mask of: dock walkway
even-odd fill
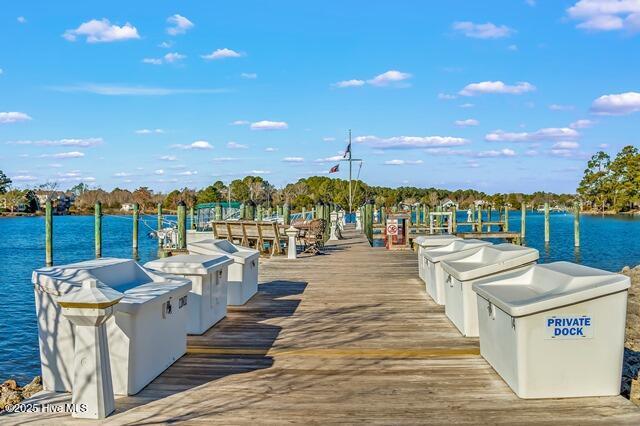
[[[180,422],[210,424],[361,423],[374,424],[533,424],[640,424],[640,410],[622,397],[590,398],[555,400],[523,400],[518,398],[480,356],[477,338],[463,338],[444,315],[444,309],[431,301],[418,277],[415,253],[371,248],[363,236],[348,228],[345,240],[329,244],[326,255],[292,260],[280,257],[262,261],[259,293],[245,306],[231,309],[227,318],[202,336],[189,336],[189,352],[137,395],[116,399],[117,411],[100,424],[131,424],[142,425]],[[58,424],[97,423],[74,421],[69,414],[48,414],[0,416],[0,424]]]

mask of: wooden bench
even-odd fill
[[[283,246],[286,247],[287,239],[284,233],[284,226],[280,225],[275,222],[261,221],[212,221],[211,224],[215,239],[225,239],[237,244],[248,247],[252,247],[258,250],[262,253],[265,252],[265,243],[269,244],[268,252],[272,255],[278,255],[283,253]]]

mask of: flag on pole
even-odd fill
[[[339,171],[339,164],[334,166],[329,170],[330,175],[332,173],[335,173]]]
[[[345,150],[345,152],[343,156],[343,158],[347,158],[348,154],[352,153],[351,152],[351,142],[349,142]]]

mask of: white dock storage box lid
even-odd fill
[[[114,393],[120,395],[132,395],[139,391],[186,352],[187,294],[191,288],[191,281],[185,278],[149,270],[130,259],[102,258],[78,263],[38,269],[33,272],[32,281],[34,285],[38,323],[43,386],[45,390],[60,391],[71,391],[73,374],[75,333],[72,325],[62,314],[57,299],[73,290],[81,287],[85,279],[96,279],[99,287],[106,286],[125,294],[115,308],[115,315],[107,321],[112,376]]]
[[[439,234],[437,235],[422,235],[417,237],[412,241],[417,245],[417,249],[419,272],[419,276],[426,284],[426,262],[422,254],[424,249],[433,247],[437,247],[447,245],[453,241],[462,240],[462,238],[449,234]]]
[[[451,260],[444,260],[440,262],[445,274],[445,313],[462,334],[469,337],[478,337],[478,319],[476,295],[471,286],[475,280],[518,268],[524,267],[538,260],[539,252],[535,249],[505,243],[496,245],[484,246],[463,252],[467,255]]]
[[[477,239],[461,239],[454,240],[448,244],[443,246],[422,249],[425,267],[424,278],[426,291],[437,304],[441,305],[445,305],[445,291],[444,286],[445,278],[445,274],[440,263],[443,260],[454,260],[458,258],[467,256],[466,251],[491,244],[490,242]]]
[[[227,315],[227,286],[228,266],[233,263],[232,259],[224,255],[209,256],[205,255],[180,255],[158,259],[147,263],[145,267],[159,271],[183,276],[192,280],[192,287],[188,299],[188,316],[187,333],[192,334],[202,334]]]
[[[190,243],[188,241],[188,249],[190,254],[213,255],[225,255],[233,259],[234,263],[229,266],[228,273],[228,305],[244,305],[257,291],[258,272],[260,251],[253,249],[233,244],[227,240],[219,239],[208,239]]]
[[[565,262],[536,265],[478,281],[472,286],[478,295],[477,301],[480,325],[480,338],[481,354],[521,398],[545,398],[619,395],[620,388],[625,329],[627,294],[631,279],[623,275]]]

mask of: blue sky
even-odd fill
[[[21,188],[52,180],[67,188],[80,181],[102,188],[147,186],[161,191],[184,186],[200,188],[217,180],[227,181],[248,174],[260,174],[277,186],[308,176],[326,174],[345,147],[346,130],[353,129],[353,155],[364,160],[360,177],[371,184],[474,188],[489,192],[524,191],[574,191],[589,156],[601,149],[613,154],[626,144],[640,145],[640,0],[530,0],[421,2],[399,1],[298,2],[294,1],[176,2],[162,1],[56,2],[56,6],[27,0],[5,4],[0,22],[0,70],[0,166]],[[335,177],[347,177],[344,165]]]

